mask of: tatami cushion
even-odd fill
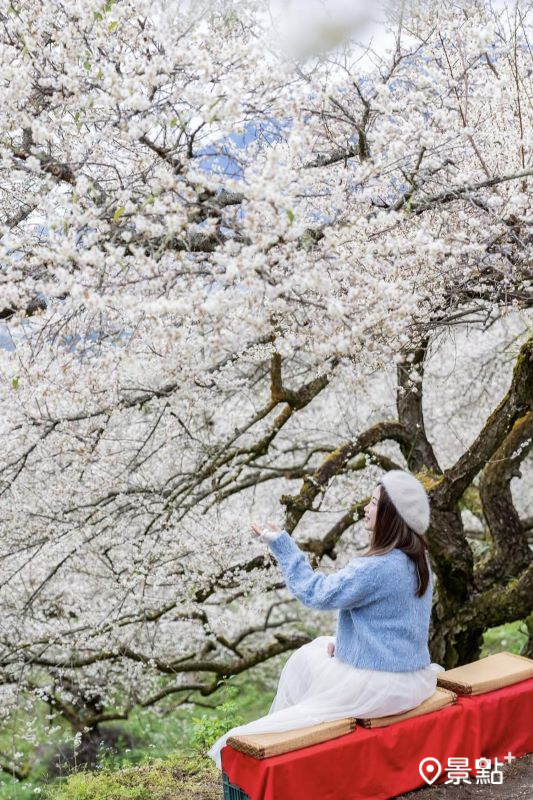
[[[438,673],[437,685],[463,695],[475,695],[505,687],[533,677],[533,659],[507,652],[501,652],[444,672]]]
[[[284,732],[254,734],[231,737],[227,739],[227,745],[234,749],[258,759],[262,759],[303,748],[342,736],[353,731],[356,726],[356,721],[353,717],[339,720],[330,721],[313,726]]]
[[[433,694],[419,705],[412,709],[398,714],[381,717],[361,719],[357,718],[357,723],[365,728],[375,728],[387,726],[408,719],[439,710],[455,703],[457,696],[454,692],[445,689],[437,688]]]
[[[315,726],[278,733],[253,734],[231,737],[227,740],[227,744],[234,749],[258,759],[262,759],[296,750],[337,738],[353,731],[358,724],[365,728],[375,728],[388,726],[401,721],[430,713],[454,704],[458,695],[475,695],[505,687],[533,677],[533,659],[506,652],[502,652],[438,674],[437,679],[437,688],[432,696],[411,710],[399,714],[373,718],[359,719],[348,718],[323,723]]]

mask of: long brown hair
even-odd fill
[[[417,598],[423,596],[429,584],[429,566],[427,554],[428,548],[425,536],[417,533],[411,528],[407,524],[399,514],[392,502],[383,484],[379,483],[380,491],[375,523],[369,550],[361,556],[383,555],[395,548],[402,550],[414,562],[418,572],[419,584],[416,594]]]

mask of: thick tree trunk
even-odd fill
[[[520,475],[519,465],[530,450],[533,438],[533,336],[523,347],[517,360],[510,389],[471,447],[450,470],[446,471],[429,492],[432,506],[432,521],[428,536],[431,557],[438,581],[438,590],[434,608],[430,641],[432,657],[447,668],[478,659],[483,642],[482,634],[487,628],[528,617],[532,629],[533,595],[532,556],[528,543],[525,527],[513,505],[510,484],[512,478]],[[491,544],[489,553],[474,569],[473,556],[464,533],[459,512],[459,491],[465,492],[466,476],[471,480],[481,469],[480,500]]]
[[[430,640],[431,658],[448,669],[478,659],[483,642],[483,634],[488,628],[521,619],[527,620],[530,633],[526,654],[533,654],[533,560],[527,537],[527,525],[514,508],[510,487],[512,478],[520,475],[519,466],[533,443],[533,336],[521,348],[508,391],[489,417],[476,439],[450,469],[442,470],[426,434],[422,410],[423,363],[427,350],[427,340],[423,340],[404,356],[398,367],[397,420],[384,421],[363,432],[354,440],[338,447],[313,474],[305,478],[299,495],[281,498],[287,507],[287,530],[292,531],[334,475],[345,471],[349,461],[359,454],[373,455],[372,447],[387,438],[398,443],[410,469],[427,488],[431,506],[431,524],[426,536],[436,581]],[[473,486],[474,479],[481,474],[479,516],[486,521],[486,534],[491,544],[489,554],[477,565],[462,525],[460,506],[463,497]],[[344,531],[362,516],[365,501],[357,501],[343,519],[319,540],[307,544],[317,560],[325,554],[334,556],[334,548]],[[385,470],[399,465],[382,462]]]

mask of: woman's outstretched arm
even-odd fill
[[[275,535],[265,538],[283,573],[288,589],[307,607],[323,610],[350,608],[366,605],[378,597],[381,589],[382,562],[377,556],[365,558],[355,558],[347,566],[331,575],[325,575],[312,569],[306,556],[286,531],[267,531]]]

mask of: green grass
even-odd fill
[[[481,657],[483,657],[503,651],[519,654],[527,642],[528,637],[528,633],[526,625],[524,621],[515,621],[485,631],[483,647],[481,653]]]
[[[140,766],[123,769],[116,771],[105,770],[100,773],[79,772],[73,775],[63,785],[50,788],[45,796],[49,800],[137,800],[220,800],[222,793],[221,774],[211,761],[205,758],[195,757],[172,756],[162,760],[153,760]]]

